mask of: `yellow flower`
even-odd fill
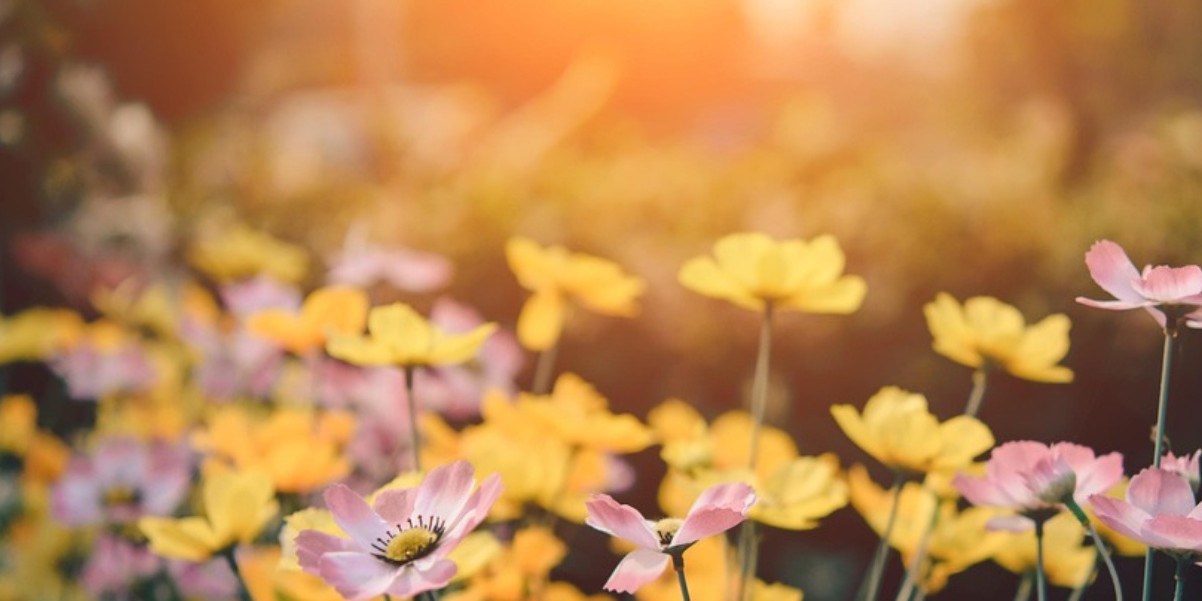
[[[31,308],[7,318],[0,316],[0,364],[17,361],[37,361],[46,359],[54,352],[77,339],[84,327],[82,319],[73,311],[61,309]]]
[[[700,294],[729,301],[739,306],[761,312],[767,303],[779,308],[788,308],[806,312],[848,314],[858,309],[866,293],[866,283],[858,276],[842,275],[845,261],[843,253],[834,237],[829,235],[820,236],[808,242],[798,239],[778,241],[762,233],[733,233],[715,242],[712,256],[695,257],[684,264],[677,276],[681,284]]]
[[[1092,545],[1083,545],[1085,530],[1070,512],[1062,512],[1044,522],[1044,570],[1049,583],[1058,586],[1075,589],[1088,581],[1092,576],[1096,560],[1096,551]],[[1003,545],[994,553],[993,560],[1012,573],[1021,574],[1034,572],[1037,564],[1037,546],[1033,529],[1019,533],[1003,533]]]
[[[217,411],[210,419],[207,427],[193,434],[193,444],[196,448],[232,465],[241,470],[258,470],[269,475],[277,491],[306,493],[313,491],[347,475],[351,467],[342,450],[353,428],[354,419],[349,413],[337,411],[317,412],[299,409],[278,409],[265,419],[255,419],[244,410],[233,405]]]
[[[637,310],[636,300],[646,286],[640,278],[626,274],[616,263],[590,255],[570,252],[561,246],[542,247],[535,241],[522,237],[516,237],[509,240],[506,246],[506,257],[520,284],[535,294],[525,303],[519,317],[517,331],[519,339],[524,346],[535,351],[547,350],[558,341],[566,318],[568,298],[597,313],[619,316],[633,316]]]
[[[608,409],[608,402],[588,383],[575,374],[565,373],[558,378],[550,396],[520,394],[514,404],[492,401],[488,406],[491,413],[485,417],[496,420],[531,420],[570,446],[616,453],[633,453],[643,450],[653,442],[652,432],[633,415],[611,413]]]
[[[341,286],[331,286],[316,290],[307,297],[298,314],[279,309],[268,309],[250,316],[247,322],[248,330],[269,339],[297,354],[303,354],[324,345],[330,333],[345,334],[358,334],[363,328],[369,305],[368,295],[358,289]]]
[[[1021,313],[1015,308],[992,297],[981,296],[968,299],[962,307],[951,295],[941,293],[923,308],[933,339],[934,350],[956,362],[977,369],[998,367],[1017,377],[1039,382],[1062,383],[1073,381],[1073,371],[1058,364],[1068,352],[1070,321],[1064,314],[1053,314],[1028,327]]]
[[[452,600],[465,601],[473,600],[514,601],[547,597],[536,592],[546,592],[545,585],[551,570],[561,562],[567,551],[566,545],[555,536],[549,528],[534,526],[517,530],[509,547],[503,547],[490,535],[491,544],[478,544],[478,550],[471,552],[470,557],[456,557],[454,550],[450,556],[462,568],[465,559],[472,564],[467,567],[472,568],[467,574],[456,574],[456,581],[467,580],[466,585],[462,591],[448,598]]]
[[[240,554],[237,560],[242,578],[253,601],[277,601],[282,598],[291,601],[343,601],[344,597],[338,594],[336,590],[319,577],[296,569],[295,571],[282,567],[282,550],[278,547],[267,547]],[[384,596],[373,598],[374,601],[384,601]]]
[[[733,551],[729,549],[724,537],[713,536],[702,539],[690,548],[685,565],[685,572],[692,601],[720,601],[733,598],[738,577],[736,564],[731,561]],[[659,578],[639,588],[635,593],[637,601],[679,601],[681,595],[675,569],[665,570]],[[751,584],[750,599],[754,601],[801,601],[803,597],[801,590],[780,583],[769,584],[755,578]]]
[[[145,517],[139,520],[139,528],[149,540],[151,550],[163,557],[202,561],[239,543],[247,543],[253,540],[276,514],[278,510],[270,477],[265,473],[253,471],[214,470],[207,471],[201,484],[205,517],[196,516],[179,519]]]
[[[472,358],[497,326],[493,323],[487,323],[463,334],[449,334],[430,323],[409,306],[402,303],[372,308],[368,316],[368,336],[331,333],[327,347],[328,354],[352,363],[365,366],[382,365],[424,366],[460,363]]]
[[[994,439],[988,427],[974,417],[958,416],[941,423],[929,411],[925,397],[894,387],[885,387],[869,399],[861,416],[851,405],[836,405],[831,407],[832,414],[846,435],[860,448],[892,469],[924,473],[932,471],[952,470],[966,466],[977,456],[993,446]]]
[[[33,400],[29,395],[6,395],[0,401],[0,451],[17,456],[23,456],[37,430],[36,424],[37,410]]]
[[[194,281],[186,281],[176,287],[169,287],[165,282],[155,282],[144,288],[140,282],[131,279],[113,288],[99,288],[93,292],[90,299],[93,305],[102,315],[131,327],[142,327],[169,338],[177,337],[179,321],[185,316],[207,323],[214,323],[220,315],[220,309],[210,293]]]
[[[194,243],[187,253],[187,260],[196,268],[220,282],[229,282],[261,274],[265,274],[285,283],[296,283],[304,277],[308,269],[308,255],[302,247],[279,240],[266,233],[242,224],[238,224],[231,227],[223,228],[219,234],[201,239]]]

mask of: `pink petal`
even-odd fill
[[[1142,300],[1142,296],[1133,288],[1133,283],[1140,279],[1140,274],[1123,249],[1117,244],[1108,240],[1103,240],[1094,243],[1085,256],[1085,262],[1094,281],[1105,291],[1122,301],[1135,302]]]
[[[1186,516],[1195,508],[1194,492],[1186,479],[1180,475],[1163,469],[1147,468],[1132,478],[1126,493],[1127,502],[1150,516],[1165,515]]]
[[[355,551],[358,547],[349,539],[335,536],[316,530],[303,530],[295,538],[297,558],[300,565],[304,571],[316,575],[320,575],[320,558],[327,553],[343,551]]]
[[[1076,475],[1075,498],[1082,503],[1088,496],[1105,492],[1123,477],[1122,455],[1118,453],[1111,453],[1101,457],[1095,457],[1094,451],[1088,447],[1071,443],[1058,443],[1051,447],[1052,452],[1065,460]]]
[[[668,555],[660,552],[647,549],[637,549],[625,555],[602,588],[606,590],[623,593],[632,593],[644,585],[657,579],[668,566],[670,559]]]
[[[1195,265],[1191,265],[1183,267],[1172,267],[1162,266],[1146,269],[1142,279],[1133,284],[1134,290],[1146,298],[1163,303],[1178,303],[1188,297],[1202,293],[1202,267]]]
[[[748,509],[756,500],[754,489],[743,483],[728,483],[713,486],[704,491],[695,502],[672,540],[671,546],[686,545],[706,537],[726,530],[744,521]]]
[[[1152,517],[1140,509],[1126,502],[1103,495],[1094,495],[1090,499],[1093,511],[1097,518],[1116,531],[1131,539],[1143,541],[1140,531],[1144,523]]]
[[[373,503],[373,510],[386,522],[392,524],[402,523],[413,515],[416,498],[416,489],[391,489],[380,492],[376,497]]]
[[[1141,531],[1141,540],[1150,546],[1155,548],[1198,552],[1202,554],[1202,522],[1185,516],[1167,515],[1153,517],[1143,524]]]
[[[1156,304],[1148,300],[1130,301],[1116,300],[1102,301],[1091,299],[1084,297],[1077,297],[1075,300],[1079,303],[1088,306],[1108,310],[1126,310],[1143,307],[1150,307]]]
[[[953,479],[952,484],[972,505],[1006,507],[1012,505],[1013,499],[999,490],[989,478],[968,476],[963,474],[957,474]]]
[[[426,591],[443,589],[457,573],[457,566],[452,560],[440,559],[431,564],[428,568],[419,570],[412,564],[407,566],[403,569],[387,592],[396,599],[413,598]]]
[[[324,554],[320,559],[319,574],[325,581],[336,589],[339,594],[351,601],[361,601],[386,593],[401,572],[401,568],[394,566],[365,553],[344,551]]]
[[[372,509],[364,499],[343,484],[336,484],[325,491],[324,498],[327,506],[337,524],[364,550],[370,549],[376,538],[384,536],[389,527]]]
[[[591,500],[586,502],[587,513],[586,524],[605,533],[624,539],[646,549],[660,550],[660,544],[657,536],[640,512],[630,506],[618,503],[606,494],[596,494]]]
[[[689,510],[689,515],[698,509],[722,508],[738,512],[746,512],[757,499],[753,489],[747,484],[739,482],[714,485],[702,492]]]
[[[460,460],[433,469],[427,474],[417,489],[414,513],[421,516],[438,516],[449,521],[454,520],[461,512],[470,495],[475,482],[473,465],[464,460]]]
[[[503,489],[500,474],[492,474],[483,481],[467,502],[461,514],[448,524],[447,540],[455,541],[469,533],[482,521],[486,518],[490,509],[495,503]],[[443,545],[449,549],[452,545]]]

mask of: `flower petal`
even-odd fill
[[[586,524],[605,533],[624,539],[646,549],[659,550],[660,545],[657,537],[642,514],[629,505],[620,504],[607,495],[598,494],[585,503],[588,513]]]
[[[745,520],[747,511],[756,500],[755,491],[749,486],[740,482],[715,485],[705,490],[694,503],[673,539],[670,546],[678,546],[690,544],[702,538],[725,531]]]
[[[1188,515],[1195,507],[1194,493],[1187,480],[1179,474],[1156,468],[1145,468],[1131,480],[1126,493],[1127,502],[1150,516],[1161,515]]]
[[[1143,541],[1140,531],[1143,524],[1151,518],[1149,514],[1129,503],[1100,494],[1090,497],[1090,502],[1095,516],[1103,523],[1122,535],[1137,541]]]
[[[325,553],[321,558],[319,569],[321,577],[338,591],[340,595],[351,601],[361,601],[383,594],[388,591],[404,568],[391,565],[366,553],[350,551]]]
[[[1144,298],[1133,288],[1133,283],[1140,280],[1140,274],[1120,245],[1108,240],[1101,240],[1093,244],[1085,256],[1085,261],[1092,278],[1101,288],[1121,301],[1140,302]]]
[[[637,549],[625,555],[602,588],[613,592],[632,593],[644,585],[655,580],[667,567],[671,558],[666,554],[648,549]]]
[[[1142,279],[1133,284],[1134,290],[1145,298],[1163,303],[1179,303],[1188,298],[1202,293],[1202,267],[1195,265],[1180,267],[1157,266],[1146,270]]]
[[[469,498],[475,482],[473,465],[463,459],[434,468],[427,474],[417,489],[413,512],[417,515],[428,517],[437,516],[449,522],[458,518]]]
[[[390,528],[362,497],[343,484],[337,484],[326,490],[324,497],[326,505],[337,524],[364,550],[370,549],[376,538],[381,537]]]
[[[401,570],[397,577],[387,591],[390,595],[396,598],[415,598],[423,592],[444,588],[456,574],[457,566],[454,562],[446,559],[439,559],[431,564],[428,568],[420,569],[409,567]]]
[[[349,539],[332,535],[316,530],[302,530],[295,538],[297,560],[302,569],[311,574],[320,575],[320,558],[327,553],[357,550],[353,541]]]

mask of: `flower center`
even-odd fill
[[[665,518],[655,522],[654,529],[659,539],[661,546],[666,548],[670,545],[675,535],[683,523],[683,520],[678,518]]]
[[[387,562],[399,565],[418,559],[430,553],[445,531],[445,522],[438,518],[426,519],[418,515],[417,519],[411,518],[404,524],[396,524],[397,532],[386,531],[386,537],[378,537],[371,547],[376,551],[375,556]]]
[[[102,498],[102,504],[107,507],[127,506],[139,504],[141,495],[137,489],[124,486],[119,485],[111,487],[104,491]]]

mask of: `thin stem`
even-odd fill
[[[931,538],[941,515],[938,496],[932,491],[926,489],[933,499],[934,503],[930,519],[921,539],[913,561],[907,570],[906,574],[895,601],[907,601],[913,594],[914,590],[921,578],[919,574],[926,560]]]
[[[1028,601],[1030,597],[1033,583],[1033,572],[1025,572],[1022,576],[1013,601]]]
[[[986,389],[988,370],[987,366],[982,366],[973,372],[972,380],[973,384],[965,410],[963,414],[974,418],[979,411],[983,400]]]
[[[554,367],[557,357],[559,345],[558,341],[539,354],[536,365],[535,373],[531,389],[531,393],[535,395],[543,395],[549,393],[554,373]]]
[[[1087,528],[1094,542],[1098,554],[1101,558],[1106,566],[1112,581],[1116,601],[1122,601],[1122,591],[1117,572],[1111,558],[1109,553],[1106,549],[1094,525],[1074,499],[1070,498],[1066,500],[1065,504],[1082,525]]]
[[[1043,519],[1035,519],[1035,531],[1037,551],[1036,579],[1037,589],[1037,597],[1038,601],[1046,601],[1047,594],[1044,568]]]
[[[888,552],[889,546],[888,542],[897,519],[900,502],[900,495],[904,479],[904,474],[898,470],[891,492],[892,497],[889,516],[877,546],[872,565],[865,581],[860,587],[863,594],[856,596],[863,601],[875,601],[878,595],[885,562]]]
[[[765,304],[761,326],[755,368],[751,401],[752,427],[749,456],[749,468],[754,473],[758,456],[759,440],[767,404],[768,375],[771,349],[773,305],[769,302]]]
[[[690,597],[687,585],[685,572],[684,569],[683,552],[676,552],[672,554],[674,568],[677,574],[679,584],[681,591],[683,601],[690,601]]]
[[[418,421],[414,379],[416,366],[412,365],[405,365],[403,369],[406,393],[411,437],[410,444],[413,469],[417,472],[421,472],[420,449],[421,445]]]
[[[751,584],[754,578],[758,561],[756,523],[752,520],[745,520],[740,528],[737,552],[737,556],[739,563],[739,574],[738,587],[735,598],[739,601],[746,601],[751,598]]]
[[[235,576],[238,586],[238,596],[241,601],[252,601],[235,557],[235,546],[230,546],[221,552],[232,572]]]
[[[1175,584],[1174,601],[1182,601],[1183,597],[1186,571],[1187,564],[1189,563],[1188,559],[1182,557],[1177,559],[1177,564],[1175,576],[1176,586]]]
[[[1161,463],[1165,431],[1171,369],[1176,333],[1175,323],[1171,316],[1166,316],[1165,336],[1163,345],[1161,379],[1160,384],[1156,427],[1155,432],[1153,466],[1158,468]],[[1150,547],[1145,554],[1144,576],[1142,601],[1150,601],[1151,595],[1151,584],[1154,560],[1154,552]]]

